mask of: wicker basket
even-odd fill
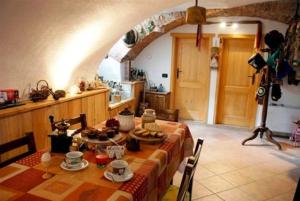
[[[47,99],[47,97],[48,97],[50,93],[49,92],[49,86],[46,80],[39,80],[37,83],[36,89],[32,89],[32,90],[30,94],[30,99],[34,102],[35,102]],[[43,82],[47,85],[43,85],[41,84]]]

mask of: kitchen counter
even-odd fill
[[[45,107],[50,106],[57,104],[62,103],[76,99],[94,95],[106,92],[109,90],[107,88],[103,88],[103,89],[92,90],[90,91],[86,91],[80,94],[66,94],[66,97],[62,98],[61,98],[58,100],[57,101],[53,99],[51,95],[49,95],[48,99],[42,101],[36,102],[29,101],[23,102],[26,104],[24,105],[19,106],[3,109],[0,110],[0,118],[17,114],[22,113],[29,111],[34,110]]]
[[[110,103],[109,106],[109,110],[112,110],[126,104],[131,102],[135,100],[135,98],[129,98],[127,99],[126,99],[116,103]]]

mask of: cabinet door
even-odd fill
[[[74,99],[76,100],[72,100],[68,102],[68,111],[70,118],[78,117],[81,114],[82,110],[82,103],[81,99]]]
[[[76,100],[72,100],[67,102],[68,104],[67,103],[68,111],[68,117],[71,118],[75,118],[79,116],[82,112],[82,103],[81,99],[74,99]],[[75,125],[71,126],[70,129],[77,129],[81,127],[80,123]]]
[[[150,103],[149,104],[149,107],[153,109],[156,109],[157,107],[157,99],[155,95],[153,94],[146,94],[146,102]]]
[[[54,107],[53,107],[50,106],[35,110],[32,111],[32,123],[35,140],[36,145],[38,150],[40,149],[49,148],[50,146],[50,141],[48,137],[48,133],[49,134],[52,132],[49,120],[49,115],[53,115],[54,111]],[[58,116],[59,112],[54,113],[57,114]]]
[[[89,97],[85,97],[81,99],[82,101],[81,105],[82,107],[82,113],[85,113],[87,118],[87,125],[90,126],[94,126],[95,124],[95,100],[94,96],[87,96]]]
[[[164,95],[158,95],[156,96],[157,98],[157,109],[160,110],[166,109],[166,99]]]
[[[54,120],[57,121],[59,121],[63,119],[67,119],[71,118],[70,113],[69,115],[68,104],[67,102],[63,103],[62,103],[51,106],[52,115],[54,116]]]
[[[106,118],[108,109],[108,107],[106,99],[106,93],[101,93],[103,94],[98,94],[94,96],[95,100],[95,117],[94,115],[95,120],[95,124],[98,124],[102,122],[107,119]]]
[[[23,137],[26,132],[31,132],[33,131],[32,126],[32,119],[31,112],[27,112],[25,113],[19,114],[11,116],[0,118],[0,144],[3,144],[13,140],[19,138]],[[3,161],[13,157],[21,153],[26,151],[26,147],[23,147],[16,149],[4,154],[0,154],[0,161]]]

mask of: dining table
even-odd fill
[[[161,129],[168,136],[162,143],[140,143],[140,151],[132,151],[126,150],[122,160],[128,161],[129,167],[133,173],[133,177],[129,181],[121,182],[117,182],[111,181],[104,177],[104,173],[107,167],[97,165],[95,151],[89,150],[84,152],[83,158],[88,161],[88,167],[78,171],[67,171],[60,167],[65,158],[65,153],[51,153],[51,162],[47,171],[54,175],[49,179],[43,179],[42,175],[46,172],[45,168],[41,162],[41,156],[46,151],[39,151],[33,154],[0,169],[0,201],[8,200],[37,201],[55,200],[74,201],[154,201],[161,200],[163,196],[166,192],[174,175],[185,158],[192,155],[194,143],[189,127],[184,123],[155,120]],[[135,127],[141,127],[141,118],[135,118]],[[93,127],[100,128],[106,124],[102,123]]]

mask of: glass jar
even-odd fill
[[[145,123],[153,123],[155,122],[156,116],[155,110],[151,109],[145,109],[145,110],[142,116],[142,128],[144,128]]]

